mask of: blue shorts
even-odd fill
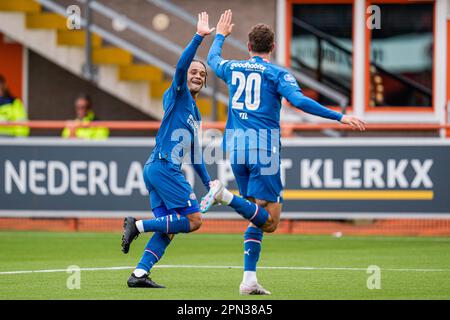
[[[230,153],[231,167],[239,189],[240,195],[245,198],[251,197],[257,199],[271,202],[283,203],[282,192],[283,189],[280,172],[280,159],[279,155],[271,159],[276,159],[268,163],[262,163],[256,155],[249,156],[249,151],[247,150],[244,155],[234,151]]]
[[[147,162],[144,167],[143,174],[145,184],[150,196],[150,202],[152,210],[156,213],[159,209],[155,209],[161,207],[171,214],[173,210],[182,215],[186,215],[200,211],[198,202],[192,188],[185,178],[181,170],[180,166],[163,159],[156,159],[151,162]]]

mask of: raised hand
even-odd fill
[[[352,116],[344,115],[341,120],[340,122],[347,125],[350,125],[354,130],[365,131],[366,122],[363,121],[356,117]]]
[[[202,12],[198,14],[197,33],[202,36],[205,36],[210,34],[213,32],[215,28],[210,28],[209,25],[209,18],[207,12]]]
[[[232,11],[228,8],[221,16],[216,27],[216,34],[221,34],[226,37],[230,34],[231,34],[234,24],[232,24]]]

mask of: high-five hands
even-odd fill
[[[197,33],[202,36],[205,36],[210,34],[216,29],[214,28],[210,28],[209,25],[209,17],[207,13],[208,12],[202,12],[198,14]]]
[[[216,34],[220,34],[226,37],[231,34],[234,24],[232,24],[232,11],[228,8],[221,16],[217,24],[216,29]]]

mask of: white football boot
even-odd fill
[[[220,204],[222,200],[221,196],[223,191],[225,188],[222,182],[218,180],[213,180],[210,185],[210,189],[207,194],[203,197],[202,197],[200,205],[200,211],[203,213],[207,212],[212,206],[216,204]]]
[[[239,289],[240,295],[271,295],[271,292],[265,289],[260,285],[257,282],[253,285],[248,285],[242,282]]]

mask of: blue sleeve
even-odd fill
[[[211,179],[206,169],[204,162],[200,163],[202,164],[193,164],[194,169],[201,179],[207,191],[208,190],[209,192],[210,186],[209,188],[209,183],[211,180]]]
[[[209,188],[209,183],[211,179],[205,165],[202,154],[202,149],[203,148],[199,147],[198,141],[197,139],[191,149],[191,162],[193,166],[194,169],[199,176],[206,189],[209,191],[210,187]],[[199,161],[200,159],[200,163],[198,163]]]
[[[197,49],[201,43],[203,39],[203,37],[196,33],[195,35],[189,44],[185,49],[182,54],[177,64],[175,73],[172,84],[178,91],[187,81],[187,72],[191,63],[195,56]]]
[[[217,76],[226,82],[226,76],[225,78],[226,73],[225,71],[228,60],[224,60],[221,55],[222,48],[225,38],[222,34],[217,34],[208,54],[207,60],[208,64]]]
[[[296,79],[288,72],[281,72],[278,78],[278,85],[277,90],[280,95],[284,97],[295,107],[307,113],[315,115],[324,118],[340,121],[343,115],[343,114],[327,108],[312,99],[308,98],[302,93],[300,88],[297,83]]]

